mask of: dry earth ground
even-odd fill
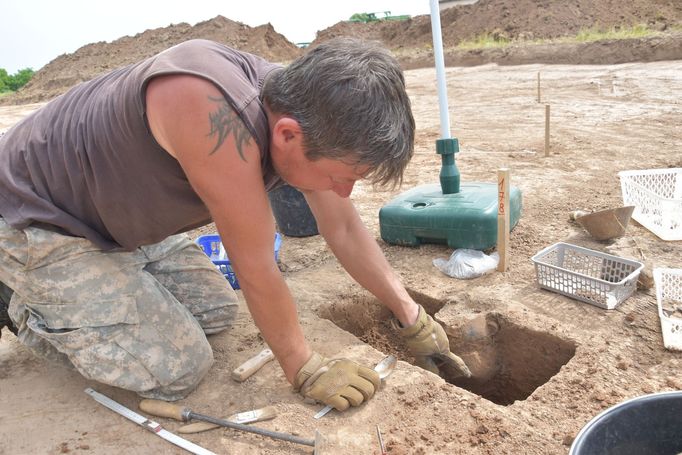
[[[609,243],[597,243],[567,218],[571,210],[615,207],[622,203],[617,174],[619,170],[682,167],[682,61],[600,66],[533,65],[500,67],[494,65],[447,69],[452,132],[463,146],[458,160],[463,182],[494,181],[497,168],[510,167],[513,183],[523,191],[522,219],[511,235],[512,257],[511,270],[464,282],[442,275],[432,264],[433,258],[449,256],[451,250],[439,244],[408,248],[379,243],[415,298],[448,327],[452,345],[476,370],[478,381],[450,382],[412,366],[400,343],[388,332],[388,314],[344,273],[319,238],[285,238],[281,254],[282,268],[297,301],[304,329],[312,346],[327,356],[339,354],[374,364],[388,353],[397,353],[403,361],[370,403],[344,414],[333,412],[319,421],[311,419],[320,406],[303,403],[290,389],[277,364],[271,363],[241,385],[228,377],[234,368],[264,347],[244,305],[233,328],[211,338],[217,363],[195,393],[182,403],[199,412],[219,416],[267,405],[275,405],[279,417],[259,426],[312,438],[315,428],[328,437],[333,454],[379,454],[374,425],[379,425],[390,454],[565,454],[574,436],[587,421],[602,410],[625,399],[652,392],[682,388],[682,354],[664,350],[653,289],[638,291],[614,311],[607,311],[537,288],[531,255],[560,240],[663,266],[682,267],[680,242],[664,242],[633,221],[623,239]],[[34,454],[185,453],[91,400],[82,391],[89,385],[135,410],[139,399],[135,394],[93,383],[72,372],[35,359],[6,330],[0,342],[0,454]],[[437,181],[440,165],[433,142],[440,137],[434,70],[422,69],[405,72],[418,126],[416,152],[401,190]],[[223,429],[188,437],[218,454],[311,454],[308,448]],[[360,184],[352,195],[365,222],[379,240],[378,209],[402,190],[377,192]],[[0,107],[0,130],[10,125],[36,106]],[[544,157],[544,103],[551,104],[551,156]],[[537,103],[537,72],[542,73],[542,103]],[[171,432],[182,424],[171,420],[158,419]]]

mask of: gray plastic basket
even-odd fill
[[[535,265],[537,279],[540,287],[608,310],[613,309],[632,294],[635,290],[638,277],[644,265],[637,261],[626,259],[577,246],[560,242],[544,249],[531,258]]]

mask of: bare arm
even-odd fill
[[[321,192],[306,192],[305,196],[317,220],[319,230],[342,265],[355,280],[374,295],[393,312],[397,319],[405,326],[413,325],[417,318],[418,307],[409,295],[386,259],[374,238],[370,234],[362,222],[355,208],[349,198],[342,198],[331,190]]]
[[[311,355],[299,324],[295,304],[274,259],[272,248],[275,230],[260,169],[260,155],[255,140],[216,87],[207,81],[193,76],[175,75],[152,79],[147,90],[147,115],[152,133],[161,146],[179,161],[193,188],[209,209],[232,263],[253,319],[281,365],[288,380],[292,382],[296,373]]]

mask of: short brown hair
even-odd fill
[[[312,160],[324,157],[333,159],[350,158],[359,165],[367,165],[371,170],[367,177],[375,184],[400,184],[405,169],[413,154],[415,125],[402,71],[394,57],[378,43],[350,38],[335,38],[311,49],[288,66],[269,77],[263,89],[263,98],[273,112],[293,117],[302,128],[307,157]]]

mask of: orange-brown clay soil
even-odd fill
[[[682,389],[682,354],[664,349],[654,289],[641,288],[614,310],[608,311],[538,288],[531,257],[543,248],[562,241],[646,263],[646,271],[656,266],[682,267],[682,242],[665,242],[632,220],[623,238],[599,243],[568,218],[571,211],[605,209],[622,205],[618,171],[682,166],[682,56],[659,59],[619,55],[629,63],[596,65],[534,63],[508,60],[504,66],[451,59],[446,71],[452,134],[460,140],[461,152],[456,156],[463,182],[495,182],[497,168],[509,167],[512,183],[523,191],[523,216],[511,235],[511,267],[507,273],[496,272],[471,280],[458,280],[440,273],[431,262],[453,251],[442,244],[412,248],[388,245],[380,239],[378,210],[394,196],[418,185],[438,182],[440,163],[434,144],[440,135],[435,73],[431,61],[405,73],[417,125],[415,157],[407,169],[402,189],[380,191],[359,183],[352,196],[361,216],[415,299],[446,326],[452,348],[471,365],[476,377],[463,381],[445,371],[442,378],[418,368],[390,329],[389,313],[346,275],[320,237],[285,238],[280,253],[281,267],[298,305],[304,331],[313,348],[328,356],[341,355],[373,364],[391,352],[402,360],[377,395],[364,406],[342,414],[334,412],[319,420],[311,418],[321,406],[305,403],[293,392],[274,361],[241,384],[230,379],[230,371],[265,347],[243,301],[234,327],[210,338],[217,361],[198,389],[181,403],[200,413],[221,416],[269,405],[276,406],[278,417],[259,426],[312,439],[316,429],[326,438],[326,454],[380,454],[375,428],[378,424],[389,454],[565,454],[579,429],[597,413],[626,399],[654,392]],[[136,411],[140,399],[133,393],[104,386],[33,357],[6,328],[0,341],[0,454],[35,454],[186,453],[92,401],[82,390],[90,386]],[[229,430],[215,430],[186,437],[219,454],[311,454],[313,449]],[[23,105],[0,106],[0,132],[34,109],[55,93],[28,87]],[[595,43],[604,57],[618,55],[620,47],[644,46],[643,54],[651,56],[666,45],[631,43]],[[544,154],[545,103],[551,105],[551,155]],[[658,22],[680,10],[677,2],[660,0]],[[433,59],[427,50],[393,50],[413,58]],[[666,40],[679,53],[679,36],[672,32],[653,40]],[[155,417],[172,432],[183,423]],[[109,52],[105,67],[124,63]],[[646,17],[649,2],[633,2]],[[537,75],[541,76],[541,104],[537,99]],[[209,226],[190,233],[194,236],[213,230]],[[54,76],[55,88],[61,79],[80,75]],[[460,55],[446,49],[446,58]],[[481,0],[479,9],[494,2]]]
[[[333,412],[319,421],[311,417],[320,407],[305,403],[294,394],[274,361],[242,384],[230,380],[231,370],[264,347],[244,305],[235,326],[211,339],[217,361],[199,389],[183,402],[199,412],[218,416],[268,405],[275,405],[279,417],[260,426],[312,438],[315,428],[327,437],[333,454],[378,454],[375,425],[379,425],[390,454],[566,453],[574,436],[587,421],[602,410],[625,399],[652,392],[680,389],[681,354],[664,350],[653,289],[641,289],[612,312],[538,289],[531,257],[544,247],[563,241],[660,266],[680,267],[680,242],[664,242],[633,221],[622,239],[605,243],[596,242],[568,218],[574,209],[598,210],[622,204],[618,170],[682,167],[681,61],[599,66],[549,65],[454,67],[446,69],[452,130],[463,146],[457,160],[464,182],[495,181],[497,168],[510,167],[513,183],[523,191],[523,216],[511,236],[511,270],[471,280],[459,280],[442,275],[432,264],[433,258],[450,256],[451,250],[443,245],[424,245],[418,248],[390,246],[379,239],[378,209],[402,190],[437,181],[440,165],[433,142],[440,136],[434,71],[427,68],[405,72],[417,122],[416,154],[400,191],[375,191],[360,183],[352,195],[361,215],[414,297],[447,326],[453,348],[471,364],[477,378],[465,381],[433,375],[413,366],[400,341],[389,331],[389,313],[345,274],[319,237],[285,238],[280,255],[282,269],[297,301],[304,329],[311,344],[325,355],[342,355],[372,363],[393,352],[403,361],[368,405],[342,414]],[[30,355],[7,330],[0,341],[0,386],[4,402],[0,416],[0,453],[183,453],[179,450],[90,400],[82,391],[89,385],[136,410],[139,399],[135,394],[89,382],[76,373],[50,365]],[[188,438],[218,453],[249,454],[311,453],[307,448],[226,430],[215,430]],[[543,102],[551,105],[551,156],[544,157],[544,104],[537,104],[537,72],[541,72]],[[33,108],[0,107],[0,128],[6,127]],[[165,428],[176,430],[181,423],[160,418]]]

